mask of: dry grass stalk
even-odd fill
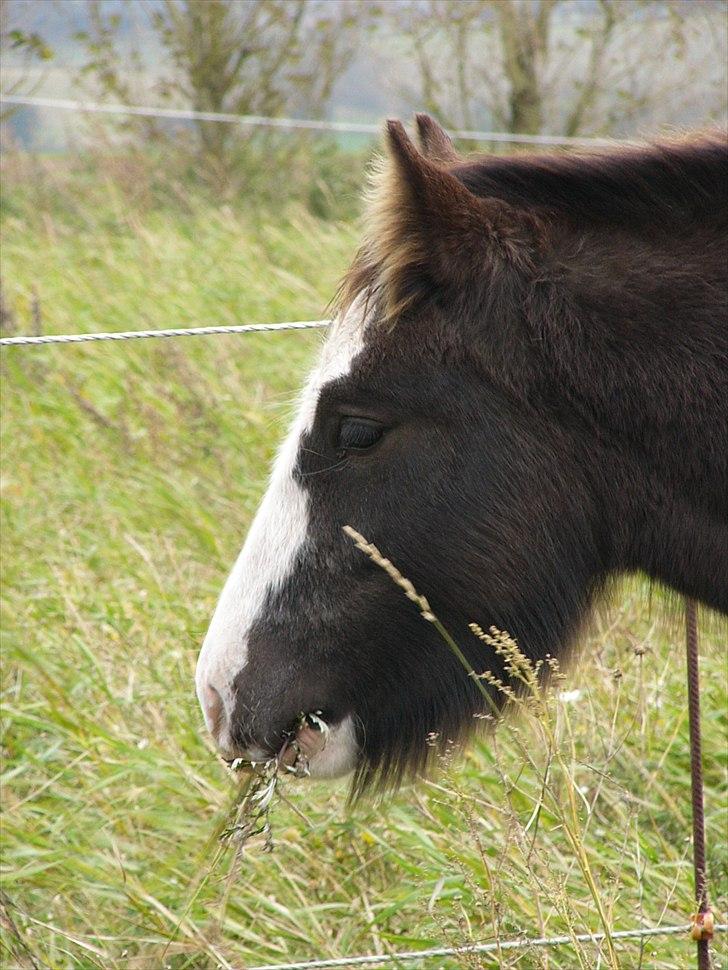
[[[417,605],[423,618],[429,622],[434,622],[436,618],[432,611],[428,601],[425,596],[418,593],[410,580],[406,578],[388,558],[384,557],[376,545],[367,541],[364,536],[349,525],[344,525],[343,532],[352,539],[356,547],[363,552],[377,565],[383,569],[396,585],[400,587],[408,598]]]
[[[484,683],[510,701],[514,701],[533,713],[546,738],[550,764],[552,759],[560,767],[565,784],[568,806],[564,809],[557,794],[550,790],[548,770],[545,775],[541,798],[531,818],[538,818],[543,800],[549,794],[553,811],[564,830],[596,909],[604,934],[607,965],[616,970],[621,966],[611,936],[611,924],[585,848],[578,808],[580,794],[569,763],[560,749],[552,716],[546,700],[554,694],[539,676],[545,665],[554,679],[562,679],[557,660],[549,655],[543,664],[530,661],[508,632],[492,627],[487,634],[476,624],[471,624],[470,629],[481,640],[491,646],[502,660],[508,676],[526,686],[525,703],[515,689],[490,671],[476,672],[460,648],[433,611],[428,601],[400,571],[377,547],[349,525],[342,528],[360,550],[379,566],[419,609],[422,616],[433,625],[473,679],[489,705],[498,712],[498,707]],[[511,732],[518,742],[526,763],[536,767],[531,752],[520,737],[520,731],[514,727]]]

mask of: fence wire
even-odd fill
[[[414,961],[431,958],[453,956],[458,957],[476,954],[495,953],[538,947],[552,947],[577,943],[600,942],[605,939],[606,933],[579,934],[484,943],[387,954],[370,954],[345,958],[319,959],[309,961],[255,966],[248,970],[336,970],[342,968]],[[637,939],[659,936],[685,935],[689,939],[691,925],[683,925],[616,931],[610,934],[611,940]],[[714,928],[715,933],[728,931],[728,924],[717,924]]]
[[[170,120],[194,120],[290,130],[309,130],[327,132],[368,134],[375,135],[381,132],[381,124],[330,121],[281,117],[274,117],[217,112],[209,112],[164,107],[84,102],[75,100],[0,94],[0,103],[19,106],[36,107],[91,113],[164,118]],[[534,145],[602,147],[616,144],[614,139],[564,136],[547,134],[525,134],[493,131],[457,130],[450,133],[459,140]]]
[[[236,334],[256,332],[267,332],[291,330],[320,329],[330,326],[330,320],[316,320],[261,324],[198,327],[194,328],[175,328],[151,330],[44,335],[37,336],[25,335],[0,338],[0,346],[19,346],[82,343],[104,341],[119,341],[139,339]]]

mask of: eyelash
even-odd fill
[[[337,446],[338,454],[342,456],[349,451],[367,451],[380,441],[384,433],[384,427],[376,421],[361,418],[345,417],[341,422],[339,429]]]

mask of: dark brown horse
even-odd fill
[[[318,711],[331,728],[325,746],[312,748],[311,773],[323,776],[354,770],[359,786],[374,777],[387,782],[424,763],[430,731],[449,738],[463,733],[484,703],[474,684],[420,613],[341,530],[348,523],[378,545],[429,600],[476,670],[494,666],[494,656],[467,630],[470,620],[508,630],[532,659],[564,651],[609,578],[635,571],[728,614],[728,323],[726,318],[728,149],[722,135],[593,155],[459,159],[443,131],[427,116],[419,116],[419,151],[396,121],[388,124],[386,161],[375,182],[367,238],[344,284],[339,312],[302,398],[299,415],[276,463],[268,491],[218,605],[198,663],[197,688],[208,724],[226,757],[270,758],[300,723],[300,713]]]

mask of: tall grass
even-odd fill
[[[192,686],[197,651],[221,585],[264,487],[266,469],[320,335],[298,333],[5,351],[2,356],[3,777],[2,880],[6,917],[0,921],[4,965],[120,970],[208,968],[553,934],[686,922],[692,906],[688,734],[680,628],[638,581],[626,584],[584,637],[583,658],[553,694],[545,723],[527,710],[463,750],[447,747],[437,773],[386,801],[346,806],[346,786],[289,781],[273,811],[275,853],[222,851],[216,838],[238,793],[206,741]],[[135,205],[110,182],[88,189],[42,170],[33,183],[6,181],[1,282],[18,331],[31,329],[34,299],[47,332],[302,319],[320,316],[356,244],[357,230],[291,208],[269,223],[261,214],[202,204],[187,196],[179,208]],[[726,689],[721,628],[706,617],[703,629],[706,794],[711,894],[718,907],[726,906]],[[644,942],[615,941],[613,949],[588,945],[437,962],[438,966],[683,968],[693,957],[689,940],[657,938]]]

